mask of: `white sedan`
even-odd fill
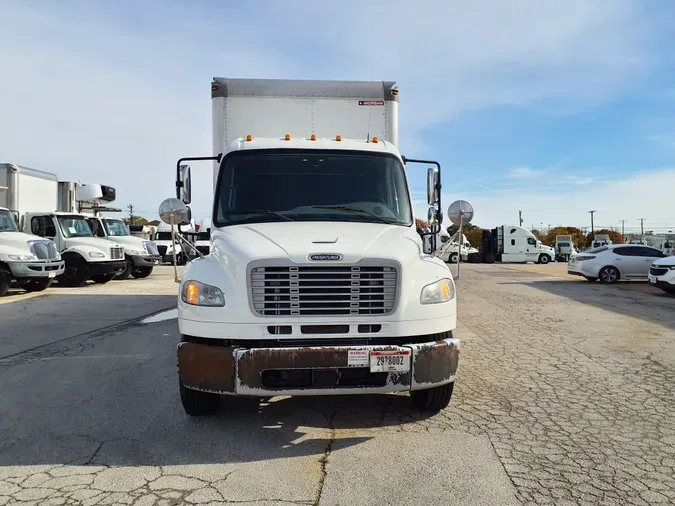
[[[649,281],[650,285],[657,287],[663,290],[664,292],[675,295],[675,256],[668,256],[668,257],[657,260],[651,265],[649,273]]]
[[[655,261],[666,256],[663,252],[655,248],[641,245],[617,244],[610,244],[572,255],[568,263],[568,274],[583,276],[590,281],[599,280],[604,283],[615,283],[620,280],[633,279],[648,279],[650,267]]]

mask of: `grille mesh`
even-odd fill
[[[116,260],[124,259],[124,252],[122,247],[111,247],[110,250],[111,259]]]
[[[668,270],[667,268],[660,268],[652,266],[650,268],[650,274],[654,275],[655,276],[662,276],[666,274],[667,274]]]
[[[163,257],[167,255],[166,254],[168,247],[163,245],[159,245],[161,246],[157,246],[157,247],[159,254],[163,256]]]
[[[157,245],[153,242],[148,242],[144,244],[146,244],[146,248],[149,254],[152,255],[158,255],[159,253]]]
[[[46,241],[36,241],[32,243],[31,249],[38,259],[43,260],[48,260],[57,258],[58,252],[55,243]]]
[[[309,316],[332,315],[383,315],[391,313],[395,304],[397,285],[397,271],[394,267],[374,266],[342,266],[338,267],[326,266],[291,266],[289,267],[259,267],[251,270],[250,287],[254,308],[258,314],[268,316],[293,316],[298,315]]]

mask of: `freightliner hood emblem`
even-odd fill
[[[307,257],[311,261],[339,261],[343,259],[343,254],[327,253],[321,254],[312,254]]]

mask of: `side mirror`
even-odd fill
[[[437,188],[439,183],[439,176],[438,169],[434,168],[429,168],[427,172],[427,200],[429,205],[432,206],[438,202],[439,198],[439,193]]]
[[[179,190],[179,197],[182,202],[188,206],[191,202],[191,173],[189,165],[180,165],[179,178],[177,182],[177,186]]]
[[[159,210],[159,214],[162,221],[170,225],[177,225],[181,224],[187,220],[189,221],[188,216],[191,214],[189,208],[180,200],[176,198],[170,198],[163,201],[160,205]]]

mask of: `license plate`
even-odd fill
[[[56,276],[56,272],[49,272],[48,275],[49,278],[55,278]]]
[[[395,351],[370,351],[370,372],[386,372],[390,371],[401,372],[406,372],[410,370],[410,350],[397,350]]]
[[[654,278],[649,280],[650,283],[655,284],[658,282],[658,278],[654,277]]]
[[[161,264],[160,263],[160,261],[158,260],[154,260],[154,264],[157,265]]]

